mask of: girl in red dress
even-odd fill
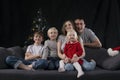
[[[65,71],[64,67],[66,63],[72,63],[75,68],[78,72],[77,77],[78,78],[84,74],[83,70],[82,70],[81,66],[83,63],[83,61],[80,57],[79,59],[76,63],[76,61],[74,61],[74,59],[79,57],[83,55],[83,50],[79,41],[78,40],[77,33],[73,30],[71,30],[67,32],[67,37],[66,35],[67,41],[65,45],[64,50],[65,59],[64,60],[60,60],[59,65],[60,65],[58,71],[61,72]]]

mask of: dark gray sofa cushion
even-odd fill
[[[13,55],[17,57],[24,58],[25,54],[25,51],[23,50],[24,49],[19,46],[15,46],[13,47],[7,48],[8,51]]]
[[[117,56],[107,58],[105,61],[104,60],[102,65],[104,69],[115,70],[116,70],[120,69],[120,54],[116,55]]]
[[[6,48],[0,47],[0,69],[3,68],[8,68],[8,66],[5,61],[6,57],[10,55],[12,55],[8,50],[7,52]]]
[[[98,66],[105,69],[112,70],[116,70],[120,69],[120,54],[116,56],[112,57],[109,56],[107,52],[107,49],[103,48],[88,48],[86,47],[85,49],[86,53],[86,57],[84,57],[88,60],[93,59],[96,61],[97,65]]]
[[[88,60],[93,59],[96,61],[97,65],[98,66],[103,68],[103,64],[102,66],[103,62],[110,56],[107,54],[107,50],[103,48],[89,48],[85,47],[86,56],[84,57]]]
[[[24,51],[21,47],[17,46],[12,47],[8,48],[0,47],[0,68],[4,69],[5,68],[9,68],[11,67],[7,65],[5,60],[6,60],[7,55],[8,56],[10,56],[14,55],[15,56],[24,58]]]
[[[120,73],[119,69],[118,71],[112,71],[101,69],[96,69],[92,71],[86,71],[84,75],[79,78],[77,78],[77,71],[72,71],[66,72],[68,71],[61,73],[56,70],[41,70],[29,71],[17,69],[6,69],[2,70],[4,69],[0,70],[0,80],[120,80]]]

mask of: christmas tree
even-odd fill
[[[43,33],[44,35],[44,40],[48,39],[47,38],[46,33],[47,35],[48,25],[48,24],[45,18],[46,17],[43,17],[41,8],[39,9],[38,9],[36,13],[34,14],[36,14],[34,19],[33,17],[31,32],[30,33],[30,34],[25,42],[25,46],[27,46],[33,43],[33,38],[32,40],[33,35],[32,34],[36,31],[41,31],[45,33]]]

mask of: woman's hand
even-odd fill
[[[77,62],[79,59],[79,57],[75,54],[74,54],[71,60],[72,63]]]
[[[65,59],[66,57],[66,55],[64,54],[62,54],[62,58]]]
[[[66,57],[64,60],[65,63],[70,63],[70,61],[71,63],[70,58]]]

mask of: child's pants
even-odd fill
[[[14,68],[18,68],[19,64],[24,63],[22,64],[28,65],[32,64],[33,68],[36,69],[43,69],[47,68],[48,65],[47,60],[43,59],[39,59],[27,60],[22,59],[24,58],[19,58],[15,56],[8,56],[6,59],[6,63],[12,67]],[[33,65],[33,63],[34,63],[34,64]]]

